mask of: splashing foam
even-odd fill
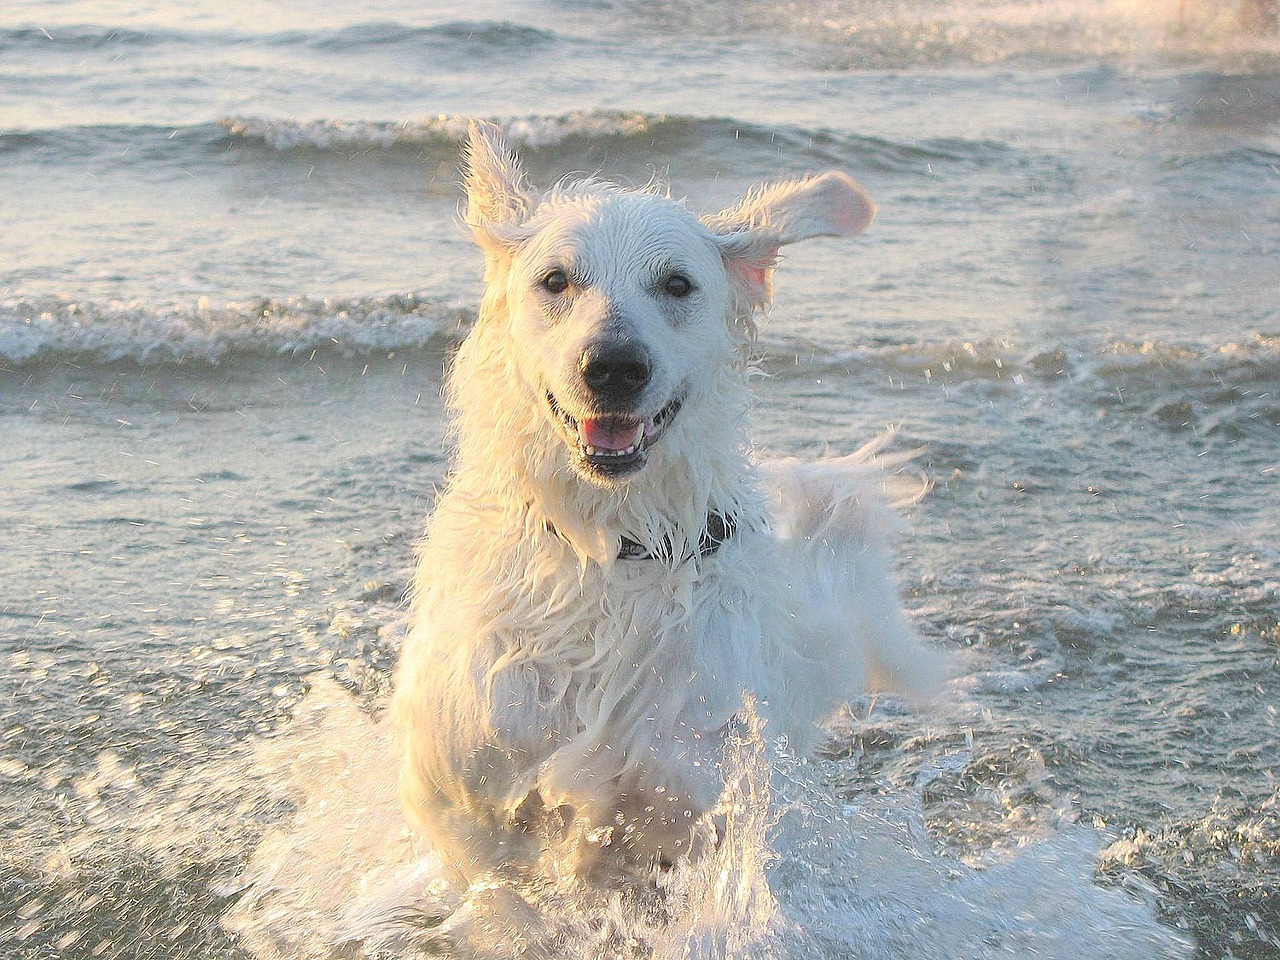
[[[832,785],[848,774],[847,763],[800,761],[768,737],[747,705],[741,735],[726,746],[721,841],[712,854],[662,875],[615,887],[554,878],[554,869],[509,870],[460,889],[446,879],[437,856],[408,831],[401,818],[396,783],[396,752],[390,730],[328,677],[316,677],[290,725],[198,769],[173,770],[159,783],[147,784],[118,760],[106,758],[76,786],[95,816],[67,842],[57,841],[41,868],[47,881],[75,882],[105,857],[150,865],[160,877],[208,878],[209,869],[233,871],[213,884],[211,908],[235,898],[219,919],[239,948],[262,960],[445,956],[478,960],[598,960],[826,960],[850,956],[878,960],[942,956],[962,960],[1035,957],[1044,960],[1171,960],[1192,955],[1184,937],[1156,923],[1148,893],[1107,889],[1093,882],[1100,843],[1094,832],[1075,826],[1021,849],[985,870],[933,854],[916,796],[901,791],[845,803]],[[175,946],[174,957],[204,954]],[[175,886],[170,896],[192,896]]]
[[[1173,958],[1191,955],[1185,939],[1155,922],[1150,904],[1092,881],[1099,842],[1091,832],[1076,827],[1020,852],[1001,866],[981,871],[932,855],[915,799],[899,795],[849,805],[836,800],[831,787],[838,765],[797,760],[767,739],[754,718],[727,748],[722,840],[713,855],[624,889],[595,887],[577,881],[548,879],[550,871],[510,871],[458,889],[447,884],[437,858],[403,827],[396,798],[394,749],[386,725],[368,719],[332,684],[317,683],[304,714],[280,736],[259,744],[248,759],[256,779],[281,780],[310,792],[292,821],[261,840],[236,884],[241,899],[222,921],[256,957],[268,958],[447,955],[480,958],[513,957],[800,960],[837,957],[895,958],[945,955],[956,958]]]

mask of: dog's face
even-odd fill
[[[733,362],[735,345],[753,310],[767,301],[771,274],[780,245],[815,235],[858,233],[875,212],[862,189],[846,176],[835,174],[761,190],[722,214],[700,220],[667,196],[588,181],[535,197],[516,159],[505,150],[497,128],[476,124],[468,145],[468,221],[490,260],[490,279],[505,284],[506,315],[528,401],[541,406],[548,423],[564,444],[570,466],[587,482],[614,487],[643,470],[657,444],[684,419],[696,415],[717,369]]]
[[[708,229],[679,205],[663,196],[599,189],[545,200],[523,226],[527,237],[513,249],[507,280],[509,319],[514,340],[523,346],[518,359],[524,378],[565,443],[572,466],[585,480],[612,485],[642,470],[652,450],[687,409],[698,404],[708,371],[732,359],[733,344],[726,318],[732,305],[729,280],[721,254]]]

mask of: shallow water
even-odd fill
[[[776,764],[741,781],[793,818],[767,828],[742,804],[742,839],[708,875],[673,880],[674,916],[541,890],[576,935],[608,928],[660,956],[1077,956],[1179,956],[1180,927],[1202,957],[1273,957],[1280,948],[1280,794],[1277,789],[1280,646],[1280,315],[1276,303],[1280,199],[1280,42],[1238,31],[1228,5],[1170,3],[818,0],[788,4],[652,2],[319,5],[187,4],[172,13],[114,2],[17,3],[0,19],[0,465],[0,664],[0,943],[12,957],[210,957],[324,952],[356,903],[427,895],[389,795],[390,755],[377,722],[397,652],[412,545],[448,464],[440,376],[479,296],[479,258],[457,225],[457,141],[468,115],[497,118],[543,184],[571,170],[670,184],[698,210],[717,210],[755,181],[840,166],[865,183],[881,210],[865,238],[799,246],[779,271],[777,304],[762,328],[756,438],[773,453],[849,452],[890,423],[936,487],[914,510],[900,546],[900,582],[921,630],[965,664],[944,708],[919,716],[892,702],[854,704],[821,765]],[[293,854],[285,894],[265,896],[279,850]],[[760,923],[756,943],[732,939],[744,909]]]

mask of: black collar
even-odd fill
[[[699,538],[697,556],[706,557],[716,553],[723,542],[732,537],[736,529],[736,519],[731,515],[712,512],[707,515],[706,525]],[[672,556],[673,548],[670,536],[665,536],[655,549],[651,550],[644,545],[624,535],[621,539],[617,560],[646,560],[651,559],[666,560]],[[554,535],[560,535],[554,526],[548,520],[545,525],[547,530]],[[691,555],[684,558],[689,559]]]
[[[699,538],[698,547],[698,557],[706,557],[715,553],[724,541],[734,534],[737,522],[733,516],[713,512],[708,514],[706,525]],[[620,548],[617,560],[669,559],[674,551],[669,536],[665,536],[653,551],[624,535],[621,539]]]

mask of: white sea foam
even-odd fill
[[[145,363],[165,363],[179,361],[218,362],[233,354],[294,355],[319,349],[357,355],[373,351],[420,347],[458,326],[470,313],[462,308],[409,295],[351,300],[265,300],[218,304],[203,298],[192,306],[163,308],[139,303],[83,303],[58,297],[0,305],[0,358],[14,363],[57,358],[102,362],[129,360]]]
[[[466,115],[441,115],[400,122],[350,121],[327,119],[309,121],[271,119],[248,117],[223,119],[222,124],[232,137],[259,141],[277,150],[328,149],[338,146],[367,146],[385,148],[400,145],[456,144],[465,139],[471,118]],[[558,116],[527,116],[496,119],[511,146],[530,148],[555,146],[573,137],[590,139],[633,136],[647,131],[662,118],[637,112],[576,111]]]
[[[1280,337],[1261,333],[1231,341],[1153,340],[1139,342],[1119,341],[1062,340],[1057,343],[1020,343],[1005,339],[943,340],[825,349],[811,343],[790,341],[781,336],[761,338],[771,375],[810,375],[816,370],[868,372],[917,385],[946,385],[975,380],[1017,387],[1036,382],[1097,387],[1123,401],[1125,392],[1138,387],[1146,394],[1168,392],[1183,399],[1188,389],[1221,388],[1235,384],[1260,386],[1280,378]]]

